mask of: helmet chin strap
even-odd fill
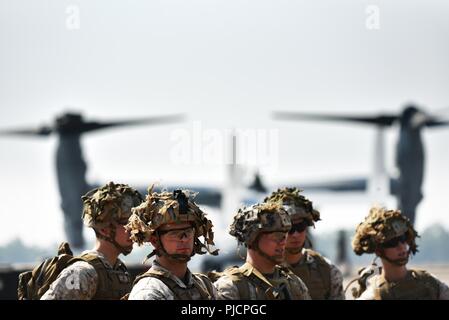
[[[274,257],[267,254],[260,249],[258,245],[258,241],[257,241],[254,246],[254,250],[258,252],[260,255],[276,265],[282,263],[282,261],[279,261],[274,258]]]
[[[109,242],[115,246],[119,251],[122,254],[126,256],[132,252],[132,246],[128,247],[121,246],[116,240],[116,232],[115,225],[111,223],[109,226],[111,230],[111,232],[110,236],[104,236],[103,234],[99,233],[98,232],[98,237],[104,240]]]
[[[407,264],[409,260],[410,253],[411,251],[409,250],[406,257],[404,258],[395,259],[391,259],[385,256],[383,252],[381,253],[380,257],[385,260],[394,265],[399,266],[403,266]]]
[[[155,255],[160,256],[165,256],[171,259],[181,262],[188,262],[194,254],[193,249],[191,255],[175,254],[169,254],[165,249],[160,239],[160,235],[158,233],[157,235],[157,240],[160,247],[159,249],[155,249],[151,255],[157,254]]]

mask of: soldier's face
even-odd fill
[[[280,263],[282,262],[284,258],[287,233],[283,232],[272,232],[268,233],[263,233],[259,238],[258,246],[260,250]]]
[[[130,238],[130,231],[129,231],[125,228],[125,224],[118,224],[118,223],[114,225],[116,229],[115,232],[115,240],[121,247],[126,248],[128,253],[132,252],[133,247],[133,243],[131,239]]]
[[[292,228],[288,234],[286,246],[287,251],[298,252],[302,249],[305,243],[305,241],[307,233],[307,228],[306,224],[301,222],[293,225]],[[298,226],[297,228],[295,227]]]
[[[159,231],[161,241],[164,247],[165,251],[169,254],[174,254],[190,256],[193,250],[195,231],[193,227],[190,223],[184,223],[180,224],[167,224],[161,227]]]
[[[385,247],[381,249],[384,256],[390,260],[395,262],[400,265],[404,265],[407,264],[409,257],[409,247],[406,241],[398,241],[398,243],[393,247]]]

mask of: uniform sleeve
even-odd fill
[[[372,288],[368,288],[361,294],[362,295],[355,300],[376,300],[375,298],[374,289]]]
[[[83,261],[79,261],[64,269],[41,298],[41,300],[89,300],[93,298],[96,292],[98,279],[97,273],[93,266],[88,263]]]
[[[377,282],[378,276],[376,275],[368,278],[366,284],[366,290],[355,300],[379,300],[376,298],[376,294]]]
[[[332,300],[345,300],[345,297],[343,287],[343,277],[342,273],[335,265],[331,264],[330,265],[330,281],[331,279],[330,288],[330,295],[329,299]]]
[[[133,287],[129,296],[128,300],[174,300],[174,295],[172,291],[160,280],[156,278],[152,277],[145,277],[137,282],[135,286]]]
[[[225,275],[221,276],[215,283],[214,281],[214,287],[216,288],[217,294],[217,300],[240,300],[240,297],[237,286],[235,285],[229,276]]]
[[[438,292],[439,290],[438,300],[449,300],[449,287],[443,282],[438,279],[432,274],[431,275],[438,284],[439,288]]]

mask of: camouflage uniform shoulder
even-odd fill
[[[423,269],[410,269],[411,272],[413,277],[417,279],[419,281],[424,281],[438,288],[439,286],[439,280],[432,275],[432,274],[427,271]]]
[[[286,278],[288,282],[290,282],[292,286],[297,292],[297,297],[298,297],[302,300],[311,300],[311,299],[308,288],[307,287],[303,280],[288,268],[286,267],[276,266],[278,267],[280,271],[280,275]]]
[[[224,271],[215,271],[215,270],[207,272],[207,276],[208,278],[211,282],[215,282],[220,278],[226,275],[227,276],[236,275],[240,273],[241,273],[238,266],[227,267]]]
[[[246,271],[242,267],[234,266],[226,269],[222,272],[213,272],[214,277],[215,275],[215,280],[213,284],[217,291],[217,299],[222,300],[238,300],[244,297],[249,296],[248,291],[249,291],[248,287],[249,285],[248,280],[244,273]],[[208,277],[212,280],[211,273],[208,273]]]
[[[423,269],[417,269],[413,268],[415,269],[409,269],[414,277],[417,278],[433,278],[433,276],[427,271]]]
[[[203,290],[204,289],[206,289],[207,293],[213,298],[211,299],[216,299],[217,293],[216,295],[216,290],[212,282],[208,276],[202,273],[192,273],[192,277],[202,283]]]
[[[93,298],[97,290],[98,276],[96,269],[89,263],[84,261],[78,261],[69,266],[62,271],[54,282],[50,286],[50,287],[41,298],[41,300],[88,300]]]
[[[332,264],[330,260],[318,252],[311,249],[304,249],[305,251],[305,255],[310,257],[317,261],[316,262],[328,265],[330,265]]]
[[[287,277],[292,275],[296,275],[294,273],[289,266],[290,265],[284,264],[279,264],[281,265],[277,265],[275,268],[279,270],[279,272],[280,276]]]

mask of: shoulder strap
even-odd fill
[[[314,258],[317,263],[318,271],[320,274],[325,287],[328,292],[328,294],[330,294],[331,284],[331,268],[330,264],[326,261],[322,255],[315,251],[308,249],[310,250],[307,250],[308,254]]]
[[[428,287],[434,291],[434,293],[437,297],[439,296],[440,288],[438,281],[428,272],[424,270],[416,269],[412,269],[412,275],[416,277],[419,280],[423,281]]]
[[[170,278],[168,273],[158,270],[151,270],[150,270],[136,278],[135,284],[141,279],[147,277],[152,277],[157,279],[163,282],[173,293],[176,299],[181,300],[186,300],[190,299],[189,293],[184,289],[179,287],[177,283],[172,279]],[[198,291],[202,299],[207,300],[213,299],[213,290],[212,285],[206,275],[200,274],[192,274],[193,285]]]
[[[192,277],[193,283],[196,288],[199,292],[203,300],[210,300],[214,299],[214,297],[212,285],[208,277],[207,276],[200,273],[192,273]]]
[[[182,300],[183,300],[184,297],[180,295],[179,294],[178,286],[175,281],[171,279],[163,272],[156,270],[151,270],[151,269],[136,278],[135,283],[144,278],[149,277],[155,278],[159,280],[165,284],[173,293],[175,297],[175,299]]]
[[[230,277],[231,281],[235,284],[239,293],[239,296],[241,300],[251,299],[250,298],[250,290],[248,281],[247,277],[243,274],[242,270],[238,267],[232,267],[227,269],[223,271],[223,273]]]

